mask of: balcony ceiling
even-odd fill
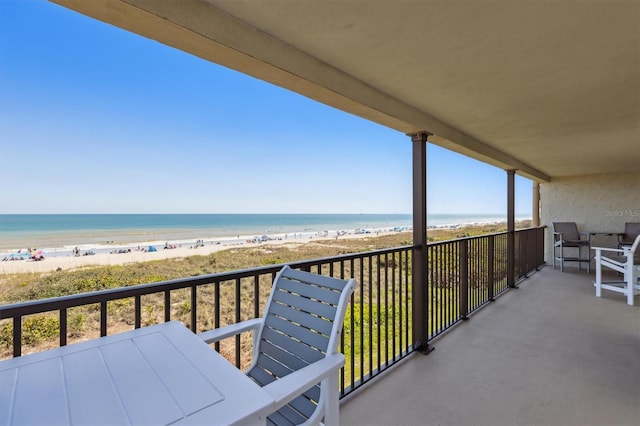
[[[518,169],[519,174],[542,181],[564,176],[640,171],[640,1],[455,1],[354,0],[350,1],[239,0],[51,0],[82,13],[275,84],[353,114],[406,133],[428,130],[433,143],[506,169]]]

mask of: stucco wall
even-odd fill
[[[640,222],[640,171],[632,173],[581,176],[555,179],[551,182],[540,184],[541,225],[547,225],[545,237],[546,244],[545,259],[548,264],[552,264],[552,222],[576,222],[580,232],[623,232],[625,222]],[[611,246],[615,244],[617,238],[598,235],[592,238],[592,246]],[[569,266],[577,264],[566,264]]]

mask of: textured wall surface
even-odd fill
[[[633,173],[595,175],[553,179],[551,183],[544,183],[540,186],[541,224],[547,226],[545,237],[546,244],[545,259],[548,264],[552,264],[552,222],[576,222],[580,232],[623,232],[625,222],[640,222],[640,171]],[[592,236],[592,246],[613,246],[617,240],[613,237],[601,235]],[[566,264],[570,266],[576,264]]]

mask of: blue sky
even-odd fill
[[[0,0],[0,213],[412,213],[411,162],[411,141],[406,135],[321,104],[294,93],[92,19],[43,0]],[[506,172],[430,144],[428,148],[428,212],[438,213],[506,213]],[[516,177],[516,215],[531,215],[531,181]]]

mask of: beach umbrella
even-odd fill
[[[31,253],[31,255],[32,259],[37,260],[42,260],[45,258],[44,254],[45,254],[42,250],[38,250],[36,251]]]

